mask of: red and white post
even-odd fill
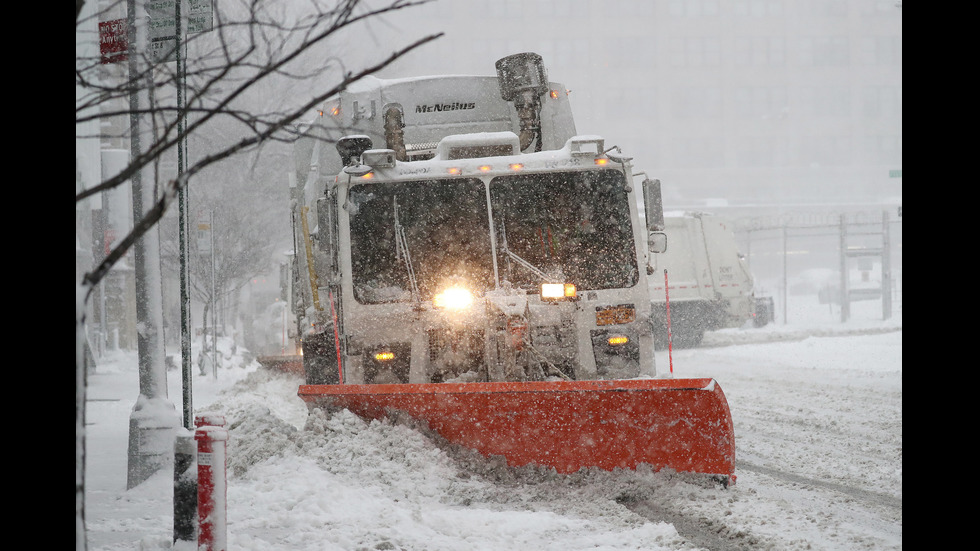
[[[195,418],[196,431],[194,437],[197,443],[198,485],[198,549],[206,551],[227,551],[227,450],[228,432],[225,426],[225,418],[217,415],[203,415]]]

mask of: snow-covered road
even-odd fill
[[[564,477],[536,469],[510,469],[498,462],[439,445],[412,427],[396,423],[366,423],[346,412],[309,416],[296,394],[299,378],[256,369],[254,364],[221,370],[217,378],[195,377],[195,402],[201,411],[222,412],[230,421],[228,541],[232,550],[341,550],[650,549],[654,550],[713,549],[831,550],[902,549],[902,335],[900,318],[886,322],[823,323],[810,326],[731,330],[709,335],[704,348],[658,352],[658,369],[673,367],[675,377],[712,376],[724,388],[733,412],[737,450],[736,485],[726,489],[698,478],[666,473],[585,471]],[[160,473],[133,490],[125,490],[127,421],[137,390],[135,354],[104,364],[89,380],[87,489],[86,514],[90,550],[171,548],[172,527],[171,473]],[[171,372],[171,396],[180,399],[179,378]]]
[[[774,335],[770,342],[674,352],[675,376],[682,377],[711,373],[722,384],[730,403],[735,426],[738,481],[728,500],[690,499],[652,500],[678,528],[711,549],[901,549],[902,543],[902,331],[840,330],[841,336],[813,336],[800,340],[782,340],[790,334]]]

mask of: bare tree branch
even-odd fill
[[[266,64],[255,66],[256,72],[237,85],[212,106],[191,110],[200,115],[182,131],[178,130],[180,121],[187,120],[187,109],[183,110],[161,128],[162,138],[155,140],[117,174],[95,186],[76,194],[76,203],[96,194],[113,188],[128,180],[138,171],[219,115],[229,115],[244,120],[251,119],[244,112],[230,107],[234,101],[272,75],[281,75],[288,64],[351,25],[390,12],[422,4],[428,0],[413,2],[394,1],[390,5],[355,15],[353,10],[360,2],[356,0],[345,0],[335,11],[329,13],[332,20],[325,28],[303,40],[284,55]],[[229,76],[233,70],[248,66],[245,61],[255,50],[254,37],[244,52],[233,55],[224,40],[220,41],[224,48],[224,60],[188,100],[188,104],[203,103],[204,98],[220,84],[231,82]],[[425,37],[393,54],[387,60],[353,74],[348,73],[340,83],[325,93],[317,95],[302,108],[309,110],[327,98],[343,90],[353,81],[385,67],[404,54],[443,35],[439,33]],[[232,153],[271,138],[305,114],[301,109],[294,109],[278,120],[267,124],[265,129],[231,147]],[[76,112],[76,124],[104,114],[80,116]],[[176,107],[146,111],[155,115],[174,111]],[[129,82],[128,87],[137,87],[143,77],[139,76]],[[315,18],[307,31],[312,32],[316,29]],[[219,25],[219,32],[227,32],[226,28]],[[91,98],[87,105],[91,106],[95,100]],[[129,109],[118,112],[129,114]]]
[[[196,162],[177,178],[168,183],[162,195],[146,214],[107,256],[100,265],[83,277],[83,284],[89,287],[85,294],[91,293],[91,288],[97,285],[111,268],[132,246],[141,237],[161,219],[181,188],[185,187],[190,178],[206,167],[219,161],[233,156],[272,137],[276,133],[287,126],[292,124],[326,99],[339,93],[352,83],[389,65],[407,53],[424,44],[439,37],[442,33],[422,38],[400,50],[396,51],[383,61],[354,73],[350,73],[338,84],[325,92],[318,94],[277,121],[271,122],[266,129],[243,139],[217,152],[209,154]],[[118,185],[114,178],[80,194],[84,198]]]

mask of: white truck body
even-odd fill
[[[448,76],[392,80],[366,79],[327,103],[298,146],[293,211],[295,235],[296,312],[301,326],[307,383],[411,383],[572,379],[617,379],[656,374],[647,266],[661,234],[640,215],[637,207],[639,198],[660,194],[634,182],[629,159],[609,152],[601,136],[577,135],[564,88],[541,77],[532,91],[524,87],[507,99],[499,61],[497,77]],[[471,302],[458,310],[442,302],[447,288],[466,295]],[[555,286],[566,294],[545,296]]]
[[[739,251],[734,234],[722,219],[705,212],[668,211],[664,213],[665,231],[668,237],[667,251],[651,260],[656,272],[650,283],[658,349],[666,346],[667,299],[669,298],[671,334],[674,345],[682,347],[698,346],[706,331],[738,327],[753,319],[755,312],[754,281],[745,259]],[[664,270],[669,287],[665,293]]]

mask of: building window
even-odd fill
[[[800,7],[802,13],[811,16],[837,18],[846,17],[848,13],[848,4],[847,0],[805,0]]]
[[[870,162],[878,164],[901,166],[902,160],[902,137],[899,135],[875,135],[865,137],[865,153]]]
[[[718,37],[674,37],[669,40],[669,57],[671,65],[679,67],[718,67],[721,63],[721,46]]]
[[[847,66],[849,62],[848,45],[848,38],[844,36],[834,36],[830,37],[808,37],[800,39],[800,64],[806,66]]]
[[[640,125],[648,123],[657,118],[657,104],[655,87],[629,86],[628,87],[610,88],[608,97],[609,101],[605,102],[606,115],[612,120],[627,121]]]
[[[716,87],[685,87],[676,89],[672,92],[672,112],[677,119],[712,119],[721,118],[723,113],[722,102],[722,94],[720,89]]]
[[[787,113],[788,105],[786,88],[779,86],[767,87],[758,86],[754,87],[737,87],[734,92],[736,116],[746,119],[762,119],[781,118]]]
[[[756,18],[780,16],[784,15],[783,0],[736,0],[733,5],[733,14],[739,17],[751,17]]]
[[[902,66],[902,42],[901,37],[895,36],[878,36],[876,37],[867,37],[862,39],[861,47],[862,61],[865,65],[874,66]]]
[[[864,88],[863,114],[866,119],[891,119],[900,118],[902,114],[902,93],[900,87],[892,86],[869,86]]]
[[[777,67],[785,65],[785,40],[780,37],[738,37],[735,39],[734,58],[735,64],[741,66],[761,66]]]
[[[851,105],[849,88],[844,86],[812,87],[800,89],[800,110],[805,116],[826,118],[847,117],[851,116]]]
[[[789,165],[789,150],[788,141],[783,137],[765,136],[740,136],[735,147],[736,162],[740,167],[780,167]]]
[[[719,0],[670,0],[668,6],[668,14],[675,17],[687,17],[691,18],[702,17],[717,17],[719,14]]]
[[[674,165],[680,168],[719,168],[724,166],[724,146],[721,138],[710,136],[708,137],[690,137],[671,140]]]
[[[823,166],[847,165],[852,162],[852,140],[846,136],[806,136],[802,141],[800,158],[807,164]]]

